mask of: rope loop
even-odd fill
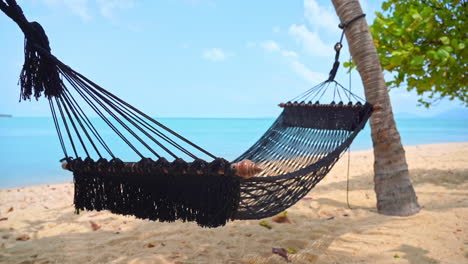
[[[343,46],[342,42],[346,28],[351,24],[361,18],[365,17],[365,14],[362,14],[355,17],[349,21],[345,23],[341,23],[337,26],[343,30],[339,41],[334,45],[335,55],[335,60],[331,70],[330,69],[329,77],[327,81],[328,82],[333,82],[337,73],[340,64],[339,60],[340,52]]]
[[[338,26],[340,29],[345,30],[348,26],[356,21],[361,18],[365,17],[367,15],[364,13],[362,14],[361,14],[355,17],[349,21],[344,23],[340,23]]]
[[[343,46],[342,43],[338,42],[337,42],[334,47],[335,51],[338,52],[340,51]]]

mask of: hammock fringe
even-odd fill
[[[225,225],[227,221],[233,220],[239,203],[240,195],[240,178],[233,174],[228,161],[219,159],[209,163],[199,160],[188,164],[180,159],[170,163],[163,158],[156,161],[149,159],[143,159],[137,163],[124,163],[118,159],[108,161],[102,158],[96,162],[88,158],[84,160],[78,159],[70,161],[68,167],[73,170],[75,189],[74,203],[77,210],[108,210],[114,213],[124,215],[133,215],[138,218],[166,222],[173,222],[177,220],[188,221],[195,221],[199,226],[212,228]],[[219,172],[224,172],[220,176]]]

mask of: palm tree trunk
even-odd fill
[[[377,197],[377,208],[379,213],[389,215],[407,216],[417,213],[420,209],[414,189],[411,183],[404,150],[402,146],[400,136],[395,124],[389,96],[374,43],[365,19],[358,19],[347,28],[345,33],[349,46],[350,52],[356,64],[364,85],[366,100],[372,104],[380,106],[380,110],[374,112],[370,121],[374,152],[374,176],[375,190]],[[331,0],[341,21],[345,23],[363,13],[358,0]]]

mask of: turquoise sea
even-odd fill
[[[72,174],[61,169],[59,160],[64,157],[59,143],[52,119],[44,117],[14,117],[12,118],[0,118],[0,189],[52,183],[72,182]],[[234,159],[254,143],[268,128],[275,118],[246,119],[226,118],[158,118],[159,121],[216,155],[230,160]],[[397,123],[404,145],[413,145],[450,142],[468,142],[468,120],[421,119],[397,119]],[[373,148],[370,136],[370,130],[367,126],[355,140],[350,149],[355,150],[361,150]],[[124,153],[122,159],[129,160],[138,160],[137,156],[132,156],[125,145],[111,146],[120,153]],[[97,129],[102,133],[112,133],[103,126]]]

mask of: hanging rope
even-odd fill
[[[344,45],[342,44],[345,32],[349,25],[350,25],[359,19],[365,17],[365,13],[357,16],[349,21],[345,23],[340,23],[338,27],[343,30],[339,41],[334,46],[335,52],[335,60],[332,68],[329,74],[329,77],[327,81],[330,82],[334,81],[337,72],[340,64],[339,59],[341,49]]]
[[[352,92],[351,89],[346,88],[335,80],[336,75],[338,71],[340,64],[339,58],[341,50],[343,46],[343,41],[345,32],[348,27],[353,23],[361,18],[365,17],[365,14],[361,14],[352,19],[348,22],[339,24],[339,28],[342,28],[342,33],[338,42],[334,46],[335,53],[334,62],[330,71],[329,76],[327,80],[317,85],[305,92],[297,96],[290,100],[285,104],[279,106],[290,104],[300,104],[302,103],[311,104],[315,101],[315,104],[319,104],[321,99],[323,98],[327,91],[333,90],[333,95],[332,104],[334,104],[337,98],[341,103],[343,100],[343,95],[349,100],[348,105],[352,105],[351,100],[361,101],[364,102],[365,100]]]
[[[334,46],[341,45],[345,32],[346,28],[351,24],[361,18],[365,18],[365,14],[361,14],[350,20],[349,22],[345,23],[339,24],[339,29],[340,27],[343,31],[339,42]],[[347,180],[346,195],[346,199],[347,205],[349,209],[354,209],[350,206],[349,199],[349,186],[350,166],[350,152],[351,154],[350,147],[349,147],[347,152],[348,156],[347,163]],[[349,72],[349,90],[352,91],[352,70],[350,67]],[[349,59],[350,64],[351,66],[352,59],[350,54]],[[339,50],[337,53],[338,53],[339,56]]]
[[[20,100],[30,99],[32,95],[37,99],[43,94],[50,100],[49,104],[65,159],[69,159],[67,148],[71,146],[76,158],[80,157],[80,153],[87,157],[93,156],[91,150],[101,159],[104,152],[115,158],[108,145],[79,105],[64,81],[68,82],[68,84],[108,126],[111,130],[115,132],[128,147],[141,158],[145,157],[144,153],[138,150],[138,144],[142,146],[157,158],[162,158],[161,151],[176,159],[181,155],[185,155],[194,160],[199,158],[199,154],[195,154],[189,147],[213,159],[217,157],[154,119],[150,117],[70,68],[52,55],[48,38],[40,24],[36,22],[29,22],[24,15],[22,10],[14,0],[0,0],[0,9],[19,25],[25,36],[25,60],[20,78],[21,93]],[[63,130],[68,136],[68,145],[63,138]],[[87,148],[88,143],[91,144],[91,148]],[[58,121],[61,116],[62,124]],[[179,155],[173,151],[180,151]]]
[[[349,184],[350,168],[350,148],[348,148],[347,155],[348,153],[347,166],[347,180],[346,195],[346,199],[347,205],[349,209],[354,209],[350,206],[349,199]]]

